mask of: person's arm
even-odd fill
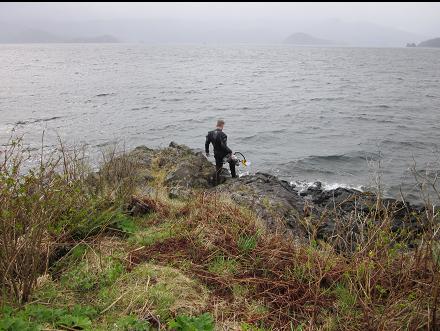
[[[232,150],[227,146],[227,135],[224,133],[223,132],[220,138],[222,149],[228,154],[232,154]]]
[[[209,155],[209,151],[210,139],[209,135],[210,137],[209,132],[207,136],[206,135],[205,146],[205,152],[208,157]]]

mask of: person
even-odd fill
[[[225,122],[221,119],[219,119],[215,130],[208,132],[205,143],[205,148],[206,156],[209,157],[209,147],[212,142],[214,149],[214,155],[216,166],[216,170],[214,178],[215,180],[215,184],[218,185],[222,168],[225,160],[226,159],[229,164],[231,175],[234,178],[236,178],[236,170],[235,168],[236,164],[232,157],[233,152],[227,145],[227,135],[223,131],[224,126]]]

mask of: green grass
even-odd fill
[[[212,262],[208,264],[208,270],[213,273],[221,275],[232,275],[236,272],[238,267],[238,263],[235,259],[231,258],[223,257],[225,256],[221,255],[214,258]]]
[[[335,243],[318,240],[313,236],[307,241],[295,241],[283,234],[266,231],[261,220],[249,209],[235,204],[228,197],[195,191],[191,199],[173,200],[168,198],[168,188],[163,187],[168,168],[160,166],[161,158],[169,158],[172,169],[174,157],[165,151],[154,160],[148,184],[154,186],[153,194],[144,197],[138,192],[140,201],[152,202],[149,215],[130,217],[124,209],[135,192],[130,176],[136,169],[135,165],[122,159],[105,167],[105,183],[92,187],[80,176],[72,176],[68,169],[60,174],[54,174],[49,168],[40,174],[37,169],[20,178],[14,166],[6,171],[0,166],[0,221],[2,228],[0,274],[3,278],[0,317],[0,330],[21,331],[60,329],[71,330],[155,330],[159,322],[163,329],[188,330],[240,329],[244,331],[281,330],[295,330],[432,329],[439,328],[440,258],[438,239],[438,219],[431,219],[431,227],[418,234],[411,249],[402,238],[413,234],[391,231],[386,212],[364,216],[364,231],[355,251],[345,251]],[[57,245],[72,249],[57,256],[55,262],[45,259]],[[263,197],[262,204],[275,215],[280,207]]]
[[[256,235],[244,235],[246,236],[241,236],[239,237],[237,242],[239,250],[244,253],[248,253],[252,251],[256,247],[258,238]]]
[[[162,242],[167,239],[175,236],[179,234],[179,229],[177,225],[170,222],[171,223],[164,223],[159,225],[155,225],[148,227],[140,229],[130,237],[128,241],[130,244],[144,246],[148,246],[153,244]]]

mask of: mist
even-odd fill
[[[281,43],[292,33],[302,32],[350,46],[403,46],[408,42],[416,42],[440,36],[439,3],[1,3],[0,8],[0,42],[61,41],[67,38],[88,38],[100,35],[112,35],[120,42],[139,43]]]

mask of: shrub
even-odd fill
[[[24,166],[26,158],[21,139],[10,142],[3,152],[3,161],[0,165],[0,226],[1,235],[0,240],[0,284],[3,293],[12,294],[16,301],[22,303],[27,301],[38,276],[46,267],[55,243],[61,240],[65,234],[64,224],[58,223],[73,211],[82,209],[89,204],[90,197],[82,184],[83,177],[82,168],[82,162],[76,150],[70,152],[64,149],[59,153],[54,152],[44,156],[42,153],[39,167],[26,171]]]
[[[191,317],[184,315],[177,316],[176,318],[169,323],[169,327],[173,330],[178,331],[214,331],[214,322],[212,317],[209,313],[205,313],[197,317]]]

